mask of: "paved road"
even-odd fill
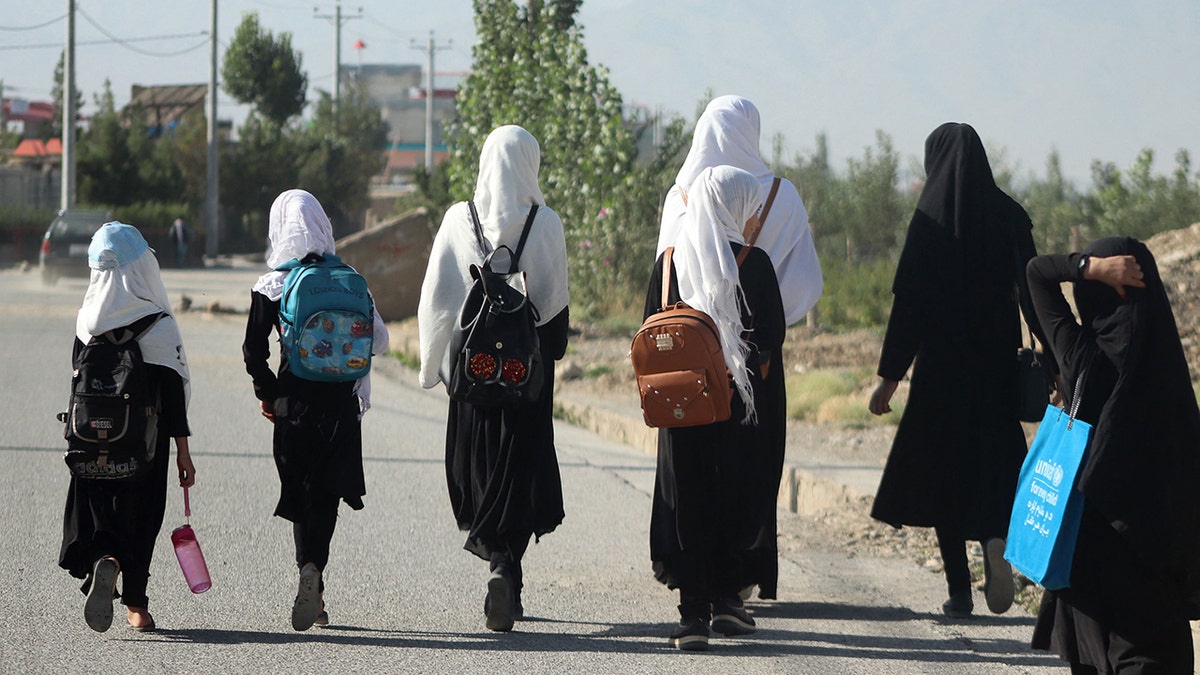
[[[368,486],[365,511],[343,509],[326,578],[331,627],[296,634],[288,622],[295,577],[289,524],[270,515],[278,489],[269,450],[270,428],[260,416],[239,356],[244,316],[190,312],[180,316],[193,371],[192,445],[198,472],[192,520],[212,571],[214,589],[196,597],[187,591],[164,531],[152,569],[151,608],[162,630],[145,635],[125,630],[119,618],[103,636],[85,627],[77,583],[56,566],[66,474],[61,461],[61,430],[52,416],[66,404],[74,315],[86,285],[82,280],[64,280],[51,290],[39,287],[36,275],[0,270],[0,410],[5,411],[0,450],[0,569],[4,576],[7,619],[0,622],[0,671],[7,672],[396,672],[482,672],[1021,673],[1065,672],[1054,660],[1027,650],[1032,618],[1018,613],[950,623],[937,614],[942,598],[941,579],[907,562],[803,553],[781,563],[781,601],[753,605],[761,632],[746,639],[715,639],[709,654],[681,654],[667,647],[665,637],[676,618],[674,598],[649,575],[646,544],[653,458],[566,425],[556,426],[568,519],[527,554],[526,620],[511,634],[490,633],[482,625],[486,565],[465,552],[447,505],[442,464],[445,395],[416,388],[412,372],[383,361],[374,379],[374,406],[363,424]],[[173,300],[186,293],[202,306],[212,299],[234,309],[248,306],[246,289],[257,273],[246,270],[165,271]],[[165,531],[183,521],[179,490],[173,489]]]

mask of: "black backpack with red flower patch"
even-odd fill
[[[544,381],[544,369],[536,327],[539,312],[527,296],[525,273],[519,269],[518,263],[538,208],[536,204],[531,207],[515,252],[503,244],[490,252],[474,204],[468,203],[477,241],[484,256],[482,265],[470,265],[470,273],[473,280],[455,326],[449,348],[453,357],[447,389],[452,400],[488,407],[517,407],[538,400]],[[508,260],[507,271],[493,270],[493,264],[503,265],[505,256]]]

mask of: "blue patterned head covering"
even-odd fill
[[[107,270],[125,266],[137,259],[149,249],[148,243],[134,226],[113,221],[103,225],[93,236],[88,251],[88,261],[90,269]]]

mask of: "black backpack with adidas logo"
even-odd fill
[[[138,342],[164,314],[160,313],[144,317],[129,325],[92,338],[75,357],[69,410],[57,416],[65,425],[64,435],[68,446],[64,459],[72,474],[77,478],[93,480],[128,480],[145,474],[154,455],[157,435],[158,394],[153,389]]]

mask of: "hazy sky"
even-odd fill
[[[1156,171],[1171,171],[1175,152],[1184,147],[1200,165],[1200,0],[728,0],[585,0],[580,16],[591,63],[605,66],[627,102],[681,114],[691,121],[705,92],[742,94],[756,102],[762,114],[764,156],[775,133],[783,133],[788,154],[812,151],[817,132],[826,132],[835,167],[874,143],[876,129],[889,133],[901,154],[919,160],[927,133],[949,120],[972,122],[993,152],[1003,149],[1008,164],[1041,175],[1050,149],[1058,148],[1066,174],[1085,187],[1093,158],[1128,167],[1142,147],[1157,151]],[[128,101],[130,85],[207,82],[208,46],[173,55],[205,42],[210,3],[204,0],[77,0],[78,84],[93,111],[92,95],[110,78],[118,106]],[[341,7],[347,19],[342,32],[342,63],[422,63],[430,29],[444,51],[437,51],[435,71],[457,74],[469,69],[474,32],[470,0],[364,0]],[[66,0],[35,3],[7,0],[0,21],[0,74],[7,95],[46,100],[65,31]],[[262,26],[276,33],[290,32],[313,88],[329,89],[332,84],[334,31],[331,21],[315,16],[334,14],[335,3],[280,0],[220,0],[218,38],[226,46],[244,11],[258,11]],[[221,116],[240,120],[245,111],[223,94]],[[105,33],[134,43],[114,44]],[[366,42],[365,50],[352,49],[355,40]]]

